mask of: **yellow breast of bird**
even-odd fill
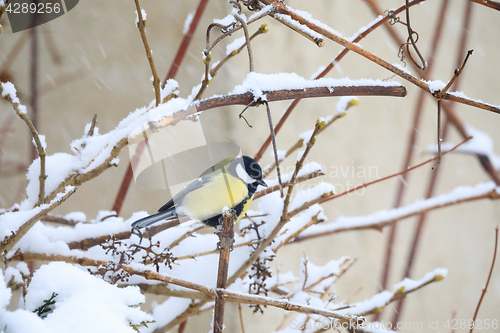
[[[224,207],[232,208],[247,198],[248,194],[248,190],[246,184],[239,179],[227,173],[222,173],[221,171],[210,174],[213,179],[200,188],[189,193],[183,200],[183,206],[189,216],[202,220],[218,215]],[[247,200],[249,201],[244,205],[246,209],[249,207],[251,200]]]

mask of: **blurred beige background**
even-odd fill
[[[41,85],[64,75],[77,73],[71,81],[41,96],[39,132],[46,135],[47,153],[68,152],[71,141],[82,136],[85,126],[97,113],[99,131],[103,133],[113,129],[123,117],[154,100],[151,74],[139,33],[135,25],[134,1],[89,1],[81,1],[72,11],[39,29],[41,34],[50,34],[61,56],[61,64],[52,63],[45,37],[40,36],[40,62],[38,78]],[[457,319],[471,319],[490,267],[494,241],[494,228],[500,221],[499,202],[481,201],[438,210],[429,214],[413,269],[415,280],[437,267],[449,269],[447,279],[409,296],[401,320],[405,322],[422,322],[424,327],[439,319],[441,333],[450,331],[442,326],[455,310]],[[322,179],[335,184],[338,192],[401,170],[406,150],[418,89],[394,76],[409,89],[407,98],[362,97],[348,115],[321,135],[309,158],[324,165],[328,174],[334,169],[346,171],[349,175]],[[280,265],[282,271],[298,271],[303,250],[317,266],[346,255],[359,260],[336,285],[341,299],[351,302],[363,300],[378,291],[388,229],[381,233],[374,231],[351,232],[297,244],[287,249],[287,256],[270,263],[274,267]],[[270,18],[260,21],[268,24],[269,33],[254,40],[252,44],[256,71],[264,73],[294,72],[308,79],[321,66],[326,66],[343,48],[327,40],[322,49]],[[498,56],[500,49],[500,12],[474,4],[467,46],[475,51],[462,75],[461,88],[467,96],[500,106]],[[140,2],[147,13],[147,34],[160,77],[164,78],[179,46],[186,16],[196,8],[198,1],[144,1]],[[363,0],[286,0],[291,7],[307,11],[345,36],[351,36],[375,18]],[[107,171],[96,180],[83,185],[76,194],[53,213],[63,214],[82,210],[90,220],[101,210],[111,210],[120,183],[128,164],[128,152],[123,150],[118,168]],[[249,128],[237,116],[241,106],[208,111],[225,118],[224,123],[214,120],[211,124],[214,137],[235,142],[241,146],[244,154],[254,156],[269,132],[264,107],[248,110],[246,116],[253,128]],[[330,223],[340,216],[366,215],[379,210],[392,208],[399,179],[394,179],[370,187],[362,194],[347,196],[323,205]],[[232,7],[225,1],[210,0],[177,77],[182,98],[188,96],[203,74],[201,54],[205,44],[205,30],[214,18],[224,18]],[[447,82],[454,71],[466,0],[451,0],[432,77]],[[313,128],[316,118],[334,113],[338,98],[323,98],[301,102],[277,137],[279,149],[286,149],[295,142],[299,133]],[[489,180],[476,158],[468,155],[445,156],[435,193],[445,193],[460,185],[470,186]],[[412,27],[421,35],[418,44],[425,58],[428,53],[442,0],[430,0],[411,9]],[[351,52],[327,77],[388,79],[393,74]],[[248,70],[248,59],[244,53],[226,64],[214,79],[205,96],[227,93],[243,80]],[[142,190],[133,182],[120,215],[128,219],[132,212],[144,210],[152,213],[166,201],[166,195],[160,191]],[[456,105],[457,113],[464,122],[490,135],[494,143],[500,143],[500,115],[466,106]],[[415,164],[430,157],[424,150],[436,141],[436,104],[427,96],[417,139]],[[401,280],[416,218],[400,221],[389,286]],[[28,161],[31,140],[23,123],[18,118],[1,149],[4,158]],[[360,42],[363,47],[392,63],[400,63],[397,54],[398,47],[382,27]],[[23,103],[29,100],[30,46],[28,42],[9,70]],[[500,320],[500,272],[497,266],[479,314],[480,319]],[[430,165],[410,173],[407,192],[402,201],[405,206],[424,197],[431,171]],[[267,309],[264,315],[256,314],[245,308],[246,332],[253,332],[257,326],[271,332],[280,321],[283,310]],[[1,176],[0,207],[9,207],[15,199],[24,174],[13,177]],[[12,34],[3,17],[4,30],[0,36],[0,62],[4,59],[22,33]],[[239,332],[237,308],[231,304],[227,309],[226,324],[229,332]],[[210,314],[205,314],[202,321],[189,320],[187,332],[209,331]],[[275,123],[289,102],[271,104]],[[378,0],[379,5],[385,9],[401,6],[402,0]],[[0,102],[0,124],[12,111],[8,103]],[[218,61],[225,53],[225,42],[213,51],[213,59]],[[378,171],[361,177],[350,172],[364,168]],[[457,144],[461,139],[454,128],[448,140]],[[390,304],[382,319],[390,320],[393,310]],[[269,150],[260,164],[265,165],[272,160]],[[403,37],[406,29],[400,24],[397,29]],[[241,30],[229,40],[242,36]],[[282,167],[289,169],[293,159]]]

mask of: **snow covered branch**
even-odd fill
[[[60,205],[70,196],[76,191],[76,188],[68,186],[65,192],[60,194],[49,203],[41,205],[28,211],[17,211],[7,212],[1,215],[0,216],[0,225],[2,225],[3,229],[0,235],[3,239],[0,245],[0,259],[5,258],[8,253],[26,234],[32,227],[37,222],[45,216],[51,211]]]
[[[339,217],[336,222],[332,223],[313,226],[296,238],[295,241],[300,241],[316,237],[347,231],[370,229],[380,230],[386,226],[406,218],[424,213],[429,211],[454,205],[484,199],[488,199],[495,200],[500,199],[500,190],[493,181],[476,185],[475,187],[470,187],[460,186],[448,193],[425,200],[421,200],[405,207],[379,211],[367,216],[347,217]]]
[[[376,19],[369,24],[362,28],[353,36],[349,39],[354,43],[358,43],[377,28],[390,20],[389,15],[378,15],[377,19]],[[344,48],[327,66],[323,66],[319,68],[317,73],[311,79],[319,79],[325,77],[343,58],[350,51],[348,48]],[[275,128],[276,134],[280,130],[284,123],[300,101],[300,99],[295,99],[287,108],[278,122]],[[269,136],[255,155],[255,158],[258,162],[271,142],[271,136]],[[406,9],[406,4],[404,4],[392,11],[396,15]],[[427,0],[414,0],[409,3],[410,7]],[[271,4],[267,7],[273,7]]]
[[[335,312],[309,306],[298,304],[285,300],[246,294],[236,292],[225,289],[210,288],[205,286],[174,277],[161,274],[151,271],[124,265],[120,268],[130,274],[141,276],[148,280],[158,281],[172,284],[198,291],[210,296],[212,300],[218,295],[228,301],[246,304],[256,304],[277,307],[289,311],[295,311],[305,313],[319,314],[324,316],[338,319],[342,321],[350,321],[353,317],[349,315],[340,315]],[[53,256],[40,253],[18,253],[11,259],[16,260],[38,260],[61,261],[79,264],[85,266],[106,266],[108,263],[83,257],[82,258],[61,256]]]
[[[435,86],[418,79],[409,73],[364,49],[358,45],[342,37],[329,27],[320,22],[315,20],[310,17],[306,17],[300,12],[292,9],[281,2],[273,0],[262,0],[261,2],[266,5],[270,5],[274,6],[274,16],[279,15],[288,15],[292,20],[297,22],[311,30],[329,39],[358,54],[388,70],[420,88],[430,93],[435,91]],[[461,92],[445,93],[443,99],[457,102],[500,114],[500,107],[477,100],[471,99]],[[443,84],[441,88],[445,86]]]
[[[391,303],[404,298],[409,294],[422,288],[434,282],[438,282],[444,279],[447,274],[447,270],[442,268],[438,268],[433,271],[428,273],[422,278],[416,281],[407,278],[395,285],[392,292],[384,291],[375,295],[370,299],[358,303],[350,304],[349,308],[342,310],[338,312],[360,316],[365,316],[379,312],[386,306]]]

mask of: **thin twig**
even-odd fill
[[[185,233],[167,246],[171,249],[178,245],[185,239],[192,236],[195,232],[200,230],[206,226],[202,224],[201,225]]]
[[[343,275],[352,265],[357,259],[352,260],[349,258],[345,258],[343,262],[339,264],[340,271],[338,274],[334,273],[331,273],[327,275],[321,276],[314,276],[315,281],[311,282],[307,281],[308,276],[307,269],[308,258],[306,257],[304,252],[305,257],[303,262],[304,270],[304,281],[301,289],[292,292],[283,296],[290,299],[300,291],[305,292],[310,292],[318,285],[325,280],[335,276],[336,278],[332,283],[339,277]],[[338,308],[333,311],[341,310]],[[345,308],[344,304],[341,308]]]
[[[318,213],[312,217],[310,221],[305,225],[286,238],[282,243],[278,244],[276,250],[275,248],[275,253],[281,247],[286,244],[291,242],[300,234],[304,231],[311,226],[319,223],[325,221],[323,220],[319,220],[318,217],[321,211],[318,211]]]
[[[495,240],[494,253],[492,262],[489,274],[487,280],[486,285],[483,287],[481,296],[480,298],[474,314],[472,322],[473,324],[470,330],[470,333],[472,333],[474,328],[474,324],[476,321],[477,316],[483,299],[489,285],[493,270],[496,259],[498,244],[498,239],[499,229],[498,225],[495,229]]]
[[[177,72],[180,67],[196,29],[206,7],[208,0],[200,0],[197,8],[188,30],[184,36],[173,62],[172,63],[169,71],[162,84],[162,88],[165,87],[166,82],[170,79],[175,79]]]
[[[430,284],[431,283],[438,282],[444,279],[444,276],[437,275],[433,278],[421,284],[416,287],[407,289],[403,287],[395,292],[394,292],[392,297],[387,301],[385,303],[382,307],[374,307],[371,309],[367,309],[357,316],[365,316],[376,313],[380,312],[381,309],[389,304],[398,300],[405,299],[407,295],[416,291]]]
[[[385,60],[375,55],[356,44],[344,38],[339,36],[331,31],[315,24],[311,22],[292,11],[285,5],[281,2],[275,2],[275,0],[261,0],[262,3],[266,5],[272,4],[276,9],[276,13],[289,15],[295,20],[302,24],[306,25],[308,28],[357,53],[367,59],[386,69],[422,89],[430,93],[431,91],[428,84],[405,71],[391,64]],[[455,101],[464,104],[500,114],[500,107],[470,99],[471,98],[459,97],[446,93],[443,98],[444,99]]]
[[[346,109],[341,113],[337,113],[326,122],[325,126],[321,127],[317,134],[318,135],[321,133],[337,120],[344,117],[346,115],[345,111],[346,111],[351,107],[358,104],[356,99],[352,99],[347,105]],[[304,145],[302,138],[299,138],[296,143],[287,150],[284,157],[278,161],[281,163],[295,151],[300,148]],[[276,162],[263,170],[264,177],[266,177],[273,171],[276,166]]]
[[[496,1],[488,0],[469,0],[471,1],[493,9],[500,11],[500,2]]]
[[[246,123],[248,127],[253,128],[253,127],[243,115],[243,114],[250,106],[250,105],[254,104],[254,101],[252,101],[248,104],[247,104],[240,114],[238,116],[239,119],[243,119]]]
[[[157,107],[161,103],[161,99],[160,80],[156,68],[152,54],[146,34],[145,29],[145,22],[142,16],[142,10],[138,0],[134,0],[135,2],[138,17],[138,21],[137,26],[139,30],[145,49],[147,58],[149,62],[153,77],[153,85],[155,93],[156,105]]]
[[[28,116],[26,112],[25,106],[21,105],[18,100],[17,96],[5,95],[5,97],[3,93],[5,84],[13,84],[9,82],[10,83],[0,83],[0,93],[6,100],[10,102],[13,108],[16,113],[27,125],[35,142],[38,153],[40,157],[39,191],[38,200],[36,206],[38,206],[45,202],[45,181],[47,177],[45,170],[45,163],[46,153],[44,148],[42,144],[38,133],[35,127]]]
[[[200,300],[202,301],[195,302],[189,305],[185,311],[178,315],[173,319],[165,325],[160,328],[156,329],[153,333],[161,333],[168,332],[176,326],[181,324],[187,319],[191,317],[200,313],[202,307],[208,302],[205,300]]]
[[[315,136],[320,127],[324,126],[324,122],[320,123],[318,119],[317,123],[305,150],[300,160],[296,162],[296,167],[293,175],[290,181],[290,186],[288,189],[287,195],[284,202],[281,219],[268,236],[263,240],[259,246],[241,266],[236,271],[229,279],[228,282],[230,284],[234,283],[239,276],[244,273],[268,246],[272,243],[276,236],[288,221],[288,207],[292,191],[295,184],[298,172],[302,167],[306,157],[315,143]]]
[[[434,94],[438,100],[443,99],[443,98],[447,92],[458,78],[462,72],[469,58],[472,55],[473,51],[472,49],[468,51],[466,56],[460,68],[456,70],[455,71],[453,76],[444,88]]]
[[[414,232],[404,274],[405,278],[411,276],[411,272],[414,264],[423,229],[426,222],[427,215],[425,213],[420,215]],[[468,1],[466,4],[462,26],[458,52],[457,51],[456,68],[458,68],[462,62],[461,55],[465,52],[470,29],[471,20],[473,9],[472,2]],[[463,137],[468,137],[469,135],[449,104],[445,103],[441,103],[441,107],[443,107],[447,115],[443,128],[443,132],[440,139],[445,140],[447,135],[449,121],[452,122]],[[426,198],[432,198],[437,182],[438,173],[437,170],[431,174],[430,177],[426,194]],[[498,178],[496,170],[488,169],[486,160],[478,155],[480,161],[484,169],[491,175],[497,186],[500,186],[500,180]],[[405,301],[403,298],[396,306],[396,310],[392,322],[395,323],[399,321],[400,314],[402,314]],[[459,87],[460,77],[456,82],[455,87],[458,91]]]
[[[302,24],[292,18],[288,15],[284,14],[272,15],[273,18],[294,31],[299,34],[311,41],[319,47],[324,47],[324,39],[313,34],[307,29],[303,29]]]
[[[194,99],[195,101],[200,99],[208,86],[210,82],[210,62],[212,57],[211,50],[221,41],[225,38],[231,35],[238,30],[243,28],[242,24],[237,25],[235,21],[227,26],[223,26],[217,23],[213,23],[208,26],[206,34],[206,47],[204,51],[203,50],[204,57],[203,61],[205,65],[205,71],[204,78],[202,82],[201,86],[197,94]],[[222,35],[217,38],[211,45],[210,42],[210,32],[213,27],[218,27],[222,30]],[[259,15],[254,16],[254,18],[246,22],[246,27],[247,26],[256,21],[271,13],[270,11],[262,11]],[[238,9],[239,4],[235,1],[229,1]],[[245,39],[248,41],[248,38]]]
[[[141,289],[142,293],[149,293],[154,295],[163,296],[171,296],[175,297],[191,299],[196,300],[207,300],[209,301],[213,299],[208,295],[197,291],[185,290],[186,289],[180,290],[176,288],[169,288],[169,285],[165,283],[150,284],[146,283],[135,284]]]
[[[410,25],[409,0],[406,0],[406,25],[408,33],[408,37],[409,43],[407,41],[406,46],[408,55],[411,61],[421,70],[425,70],[427,65],[425,60],[421,54],[416,44],[416,42],[413,37],[414,32]],[[416,62],[411,55],[411,53],[409,47],[410,43],[412,45],[419,58],[421,62],[421,65],[417,64]]]
[[[369,186],[377,183],[383,181],[393,178],[397,176],[401,176],[411,171],[420,167],[437,159],[437,156],[430,159],[410,168],[407,168],[401,172],[384,177],[371,182],[360,185],[350,190],[344,192],[337,195],[326,195],[326,199],[324,194],[316,198],[305,203],[300,207],[297,208],[290,212],[290,216],[294,216],[315,204],[318,203],[322,204],[329,201],[340,197],[358,190]],[[450,150],[445,152],[444,155],[454,150],[472,138],[473,137],[469,137],[468,139],[462,142]]]
[[[246,43],[245,44],[247,48],[249,59],[249,72],[253,72],[254,71],[254,67],[252,51],[251,45],[250,41],[251,41],[248,31],[248,28],[246,22],[238,15],[233,15],[234,18],[240,23],[243,28]]]
[[[194,99],[195,100],[199,100],[203,94],[210,83],[211,79],[210,72],[210,64],[212,57],[211,50],[221,41],[225,38],[229,36],[235,31],[237,27],[242,27],[242,25],[236,25],[237,18],[236,21],[229,24],[225,26],[218,23],[213,23],[208,26],[206,32],[206,46],[203,52],[203,62],[205,66],[204,77],[198,92]],[[217,38],[211,45],[210,42],[210,35],[211,31],[214,27],[218,27],[221,31],[222,35]],[[239,6],[237,2],[233,2],[229,1],[235,6]]]
[[[281,177],[281,173],[279,165],[279,161],[276,142],[274,129],[270,110],[268,101],[263,100],[262,103],[266,105],[266,109],[267,113],[270,132],[272,139],[273,148],[275,160],[275,164],[277,173],[278,180],[280,187],[280,193],[282,199],[284,197],[283,190],[283,185]]]
[[[420,167],[433,161],[439,158],[436,156],[412,167],[405,168],[404,170],[398,173],[387,176],[376,180],[371,182],[365,183],[356,187],[352,189],[331,197],[323,201],[322,203],[332,200],[350,193],[366,187],[385,180],[396,177],[396,176],[400,176]],[[442,154],[443,156],[453,151],[463,144],[472,139],[474,137],[470,136],[470,137],[460,143]]]
[[[241,53],[241,51],[245,48],[246,44],[246,41],[245,43],[236,50],[235,50],[230,53],[213,67],[210,71],[210,75],[212,78],[216,76],[220,68],[229,60],[237,55]],[[269,32],[268,31],[267,27],[266,29],[267,24],[262,24],[256,32],[250,37],[250,41],[252,40],[259,35]]]
[[[238,303],[238,309],[239,313],[240,325],[242,333],[245,333],[244,323],[243,320],[242,307],[241,303]]]
[[[194,254],[176,257],[176,262],[179,261],[184,260],[193,259],[213,254],[216,254],[220,252],[220,250],[211,250],[213,251],[208,251],[196,253]],[[249,242],[240,243],[236,245],[233,245],[234,248],[246,247],[247,246],[258,245],[258,242],[252,241],[247,241]]]
[[[441,149],[442,144],[441,133],[441,101],[439,98],[437,101],[437,139],[438,153],[438,157],[436,165],[432,167],[433,171],[437,169],[440,164],[441,160],[441,154],[442,156]]]
[[[407,218],[427,213],[434,210],[461,204],[467,202],[471,202],[485,199],[496,200],[500,199],[500,195],[494,190],[481,194],[474,195],[456,200],[451,200],[444,203],[437,203],[430,205],[425,208],[409,212],[400,215],[396,217],[387,218],[386,220],[376,221],[364,224],[359,224],[355,223],[351,226],[344,226],[330,229],[315,233],[311,233],[304,235],[299,235],[292,241],[286,244],[290,244],[318,237],[321,237],[341,232],[365,230],[375,230],[380,231],[385,227]]]
[[[296,183],[296,179],[299,171],[303,167],[305,159],[314,145],[316,141],[316,136],[319,131],[325,124],[325,121],[321,122],[317,120],[315,127],[307,144],[305,150],[300,159],[296,162],[296,166],[293,174],[290,181],[290,185],[287,191],[287,195],[284,202],[282,216],[280,222],[284,224],[288,219],[289,211],[288,213],[288,208],[290,201],[292,192],[294,187]]]
[[[381,18],[375,23],[368,26],[364,31],[360,32],[353,42],[357,43],[381,25],[389,20],[389,16],[379,15]],[[346,54],[350,52],[349,48],[344,48],[335,59],[330,62],[320,73],[312,79],[318,79],[323,77],[327,75],[333,68]],[[275,133],[277,134],[291,113],[293,111],[300,101],[300,99],[295,99],[287,108],[278,122],[275,128]],[[254,157],[255,161],[259,161],[263,155],[265,151],[271,142],[271,136],[268,137]],[[393,11],[394,14],[398,14],[403,11],[406,7],[406,5],[403,5]],[[420,3],[426,0],[414,0],[409,3],[410,7],[419,3]]]
[[[96,113],[93,117],[90,128],[87,134],[88,137],[93,136],[94,132],[97,122],[97,115]]]
[[[282,188],[286,188],[290,186],[290,182],[286,182],[282,185],[277,184],[279,185],[272,186],[258,192],[254,195],[254,200],[271,193],[279,190]],[[322,170],[318,170],[313,172],[306,175],[301,176],[296,178],[295,184],[314,178],[325,175],[325,174]]]
[[[39,47],[38,43],[39,35],[39,30],[36,26],[31,29],[31,47],[30,54],[31,58],[30,75],[30,110],[31,115],[30,117],[34,128],[39,128],[38,123],[39,112],[38,111],[39,102],[38,85],[38,79],[39,75],[38,71],[39,59]],[[31,160],[35,160],[37,153],[37,148],[30,144]],[[40,189],[40,195],[44,195],[44,190]],[[43,203],[43,196],[41,201],[40,199],[38,203]],[[36,16],[36,12],[33,18],[33,20]]]

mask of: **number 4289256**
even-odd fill
[[[477,330],[486,329],[486,330],[491,329],[498,329],[499,325],[498,323],[498,319],[486,319],[482,320],[477,318],[475,322],[471,319],[468,320],[464,319],[459,320],[457,319],[451,319],[453,320],[448,319],[443,326],[448,329],[460,329],[473,328]]]
[[[17,14],[26,13],[30,13],[35,14],[33,13],[41,14],[48,13],[46,14],[55,13],[59,13],[61,10],[61,3],[38,3],[32,2],[34,3],[9,3],[5,11],[9,13]]]

